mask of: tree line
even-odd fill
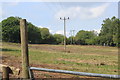
[[[95,30],[91,31],[87,31],[83,30],[78,31],[76,35],[75,36],[71,36],[68,38],[66,37],[67,44],[71,44],[84,45],[98,45],[113,46],[117,46],[118,44],[119,30],[118,32],[120,25],[120,20],[118,18],[114,17],[110,18],[108,18],[104,20],[103,19],[103,24],[100,26],[102,26],[99,34],[94,31]],[[28,42],[31,44],[63,44],[64,40],[64,36],[61,34],[52,34],[50,33],[48,28],[40,28],[36,26],[29,22],[27,22],[28,30]],[[2,33],[2,37],[1,39],[6,42],[20,43],[20,24],[19,22],[21,18],[19,17],[7,17],[9,18],[5,19],[2,21],[0,23],[1,26],[0,26],[2,30],[0,33],[1,35]]]

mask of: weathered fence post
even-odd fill
[[[21,19],[20,21],[20,25],[21,39],[21,44],[22,58],[22,78],[29,79],[30,75],[29,77],[29,62],[28,49],[28,33],[27,28],[26,19]]]
[[[4,80],[9,80],[9,68],[5,66],[2,67],[3,75],[2,73],[3,79]]]

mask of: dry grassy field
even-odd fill
[[[118,74],[118,49],[115,47],[95,46],[91,45],[90,46],[88,45],[67,45],[67,52],[64,52],[63,47],[63,45],[50,45],[44,44],[46,45],[38,44],[29,44],[29,58],[30,66],[37,67],[53,69],[58,69],[75,71],[84,72],[96,73],[107,74]],[[17,67],[21,69],[21,51],[20,44],[12,43],[4,43],[3,41],[2,48],[2,52],[1,52],[3,60],[2,58],[2,60],[3,64],[7,64],[8,65]],[[90,77],[82,76],[71,75],[58,73],[40,72],[36,71],[34,73],[36,78],[79,78],[79,77],[84,78],[88,78]]]

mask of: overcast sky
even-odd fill
[[[0,9],[0,15],[2,15],[2,17],[0,20],[0,21],[7,18],[8,17],[12,16],[16,16],[27,19],[28,22],[30,22],[39,27],[45,27],[49,28],[49,29],[52,34],[56,33],[63,34],[63,21],[58,18],[63,17],[70,17],[70,19],[66,21],[67,36],[69,36],[69,34],[70,30],[75,30],[75,32],[78,32],[80,30],[95,30],[99,32],[99,31],[101,27],[102,21],[107,18],[110,18],[114,16],[118,17],[118,3],[116,2],[46,2],[48,3],[44,2],[4,2],[6,3],[2,3],[1,2],[2,6]]]

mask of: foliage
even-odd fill
[[[56,44],[63,44],[64,40],[64,36],[61,34],[55,34],[53,35],[56,41]]]
[[[41,36],[43,45],[44,44],[54,43],[55,40],[53,36],[52,37],[52,33],[51,35],[48,28],[40,28]]]
[[[100,44],[102,45],[113,46],[117,45],[118,41],[118,33],[119,35],[118,30],[119,24],[117,23],[120,23],[120,20],[115,17],[110,18],[112,19],[108,18],[104,20],[103,21],[103,22],[100,34],[99,33],[100,39]]]
[[[41,43],[41,34],[39,28],[30,23],[28,23],[28,37],[29,43]]]
[[[1,28],[2,26],[2,40],[8,42],[20,42],[20,32],[19,28],[20,30],[19,25],[19,19],[21,18],[15,17],[17,18],[11,17],[8,18],[2,21],[1,25],[2,24]]]
[[[67,44],[72,44],[70,45],[75,44],[76,40],[75,42],[75,37],[74,36],[70,36],[67,40]]]
[[[68,39],[66,36],[66,43],[68,44],[72,44],[89,45],[98,45],[115,46],[119,46],[120,40],[120,34],[119,36],[120,30],[120,20],[118,18],[114,17],[110,18],[112,19],[108,18],[104,20],[103,21],[102,27],[100,32],[98,36],[95,31],[89,31],[81,30],[74,36],[70,36]],[[60,34],[55,34],[53,35],[50,33],[48,28],[39,28],[31,23],[29,22],[27,22],[28,30],[28,39],[29,43],[34,44],[63,44],[64,42],[64,36]],[[15,17],[7,17],[9,18],[5,19],[1,22],[0,23],[0,29],[2,29],[2,32],[0,30],[0,34],[3,34],[2,35],[2,36],[0,35],[0,38],[2,38],[3,41],[8,42],[20,43],[20,26],[19,21],[23,18]]]
[[[76,34],[75,38],[76,40],[76,44],[80,44],[84,45],[89,44],[93,44],[93,38],[97,36],[94,32],[95,31],[87,31],[81,30]]]
[[[2,29],[2,40],[8,42],[12,42],[19,43],[20,41],[20,26],[19,22],[21,18],[17,17],[10,17],[6,19],[1,22],[2,26],[1,25]],[[32,24],[27,22],[28,30],[28,36],[29,38],[28,39],[29,43],[40,43],[40,39],[41,37],[39,29]]]

